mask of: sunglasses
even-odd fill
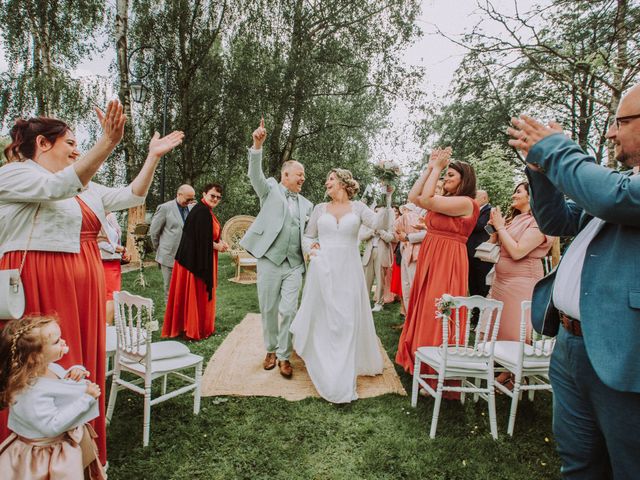
[[[624,116],[620,117],[616,117],[614,121],[617,129],[619,129],[621,124],[621,122],[627,122],[634,119],[640,118],[640,114],[636,114],[634,115]]]

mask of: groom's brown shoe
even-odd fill
[[[289,360],[280,360],[282,361],[278,361],[278,362],[280,373],[283,377],[287,378],[291,378],[292,376],[293,371],[290,363]]]
[[[265,370],[269,370],[273,369],[276,365],[276,356],[275,352],[268,352],[263,362],[263,367]]]

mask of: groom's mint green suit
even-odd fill
[[[313,204],[300,195],[289,195],[286,189],[273,178],[266,179],[262,169],[262,150],[249,149],[249,166],[248,175],[252,186],[259,197],[261,208],[257,217],[240,242],[241,246],[258,259],[257,270],[257,283],[259,303],[261,312],[265,347],[268,352],[275,352],[278,360],[288,360],[292,350],[291,334],[289,328],[297,310],[298,301],[305,265],[302,250],[302,241],[305,225],[312,212]]]

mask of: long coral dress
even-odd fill
[[[408,372],[413,373],[414,362],[415,358],[414,354],[418,347],[442,345],[442,321],[436,317],[436,300],[446,293],[455,296],[466,296],[468,287],[468,262],[466,242],[476,224],[480,209],[473,200],[473,214],[468,217],[453,217],[432,211],[428,212],[425,218],[427,234],[421,246],[418,258],[414,282],[411,291],[406,320],[400,337],[396,361],[400,365]],[[449,342],[454,343],[454,335],[451,331]],[[461,325],[462,333],[466,325]],[[431,382],[435,388],[437,381]]]
[[[215,322],[218,252],[214,250],[213,261],[213,288],[211,301],[204,281],[175,260],[173,269],[162,331],[162,337],[176,337],[183,333],[188,339],[198,340],[206,338],[215,331]],[[213,229],[213,239],[216,243],[220,238],[221,229],[219,221],[211,210]]]
[[[520,335],[521,301],[531,300],[535,284],[544,276],[542,263],[541,259],[547,254],[553,243],[554,237],[544,235],[544,241],[525,257],[519,260],[513,260],[506,250],[504,246],[501,246],[500,257],[495,267],[496,275],[488,297],[504,302],[497,338],[498,340],[519,341]],[[506,226],[506,230],[517,243],[528,230],[540,230],[531,213],[523,213],[518,215]],[[531,336],[531,324],[529,315],[526,328],[526,337],[528,341]]]
[[[62,335],[70,350],[59,362],[65,369],[75,365],[84,365],[91,375],[89,379],[99,385],[103,394],[99,399],[100,416],[90,423],[98,434],[97,443],[102,464],[106,463],[106,431],[104,394],[105,390],[106,352],[105,338],[106,332],[106,294],[104,273],[96,239],[101,228],[100,220],[80,198],[76,197],[82,212],[82,224],[80,234],[80,253],[33,251],[27,253],[21,277],[26,299],[25,315],[34,314],[57,314]],[[0,268],[19,268],[24,251],[13,251],[5,254],[0,261]],[[8,436],[7,421],[8,410],[2,410],[0,418],[0,443]]]

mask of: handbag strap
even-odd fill
[[[41,206],[40,202],[36,209],[28,239],[26,247],[24,251],[20,267],[19,268],[19,275],[22,276],[22,270],[23,270],[26,259],[27,253],[29,249],[36,221]]]

